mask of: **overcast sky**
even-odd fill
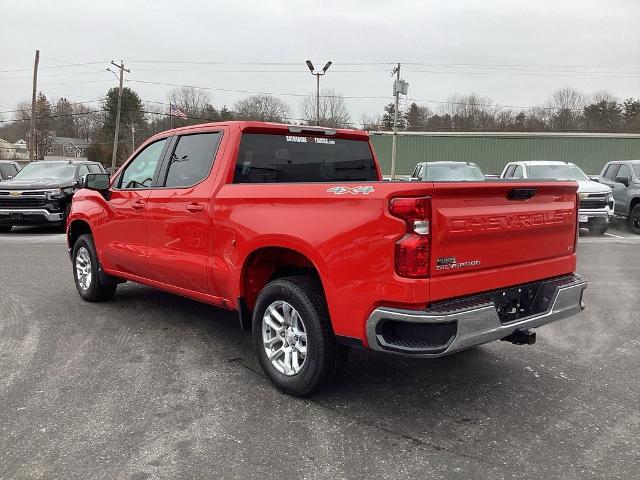
[[[516,1],[512,0],[384,1],[275,1],[153,0],[57,1],[0,0],[0,111],[11,110],[19,102],[30,98],[32,64],[35,48],[41,51],[39,89],[52,98],[64,96],[73,101],[99,100],[110,86],[118,85],[115,76],[105,70],[110,60],[123,60],[131,70],[126,85],[137,91],[143,100],[166,102],[170,86],[139,83],[133,81],[206,86],[215,106],[231,105],[248,94],[219,89],[274,93],[289,104],[294,116],[299,117],[300,97],[285,94],[306,94],[316,86],[303,61],[310,59],[320,68],[328,59],[334,62],[321,84],[344,94],[354,122],[364,113],[378,114],[391,99],[391,63],[403,62],[402,77],[409,82],[409,97],[437,111],[438,105],[424,100],[443,101],[452,93],[476,92],[504,105],[534,105],[543,103],[553,90],[570,85],[586,93],[604,89],[621,98],[640,96],[640,0]],[[63,64],[97,62],[90,65],[52,68]],[[170,62],[222,62],[218,64],[177,63]],[[285,65],[255,65],[258,61]]]

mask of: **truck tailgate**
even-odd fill
[[[577,184],[573,182],[519,182],[451,183],[435,183],[432,190],[431,299],[449,298],[572,272],[575,266]]]

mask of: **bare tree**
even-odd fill
[[[289,106],[281,100],[273,96],[259,94],[250,96],[241,100],[235,104],[235,110],[238,118],[246,120],[268,121],[285,123],[289,120],[290,112]]]
[[[320,125],[337,128],[348,126],[351,118],[345,104],[344,97],[332,89],[322,89],[320,93]],[[316,94],[310,94],[303,99],[300,106],[302,118],[310,124],[314,124],[316,120]]]
[[[89,106],[82,104],[75,104],[73,108],[75,131],[75,136],[88,140],[94,138],[96,133],[100,126],[102,121],[102,117],[101,112],[96,111],[94,107]]]
[[[546,108],[550,111],[550,117],[549,122],[552,129],[559,130],[574,130],[579,129],[582,117],[582,111],[587,102],[587,97],[580,92],[570,87],[565,87],[554,92],[547,102]]]
[[[211,105],[211,99],[207,92],[201,89],[190,87],[180,87],[172,89],[169,93],[168,97],[171,103],[186,113],[189,118],[197,118],[202,117],[206,109]]]
[[[619,99],[614,95],[610,92],[606,90],[600,90],[591,93],[589,97],[589,102],[587,103],[596,104],[604,101],[610,103],[620,103]]]
[[[494,103],[492,99],[483,97],[473,92],[469,94],[452,94],[441,107],[441,114],[448,115],[452,118],[454,128],[457,130],[487,130],[495,128],[497,114],[500,109]]]
[[[377,131],[381,129],[382,121],[382,117],[379,115],[374,115],[362,114],[359,119],[359,123],[362,129],[368,131]]]

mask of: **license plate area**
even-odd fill
[[[428,308],[428,312],[450,314],[472,308],[493,305],[496,309],[500,322],[506,324],[520,320],[535,315],[547,312],[551,307],[559,287],[569,286],[580,279],[576,276],[570,275],[520,285],[478,294],[473,296],[433,303]]]

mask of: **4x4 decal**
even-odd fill
[[[354,195],[362,194],[367,195],[375,191],[373,186],[361,186],[353,187],[337,186],[328,189],[327,192],[332,193],[336,195],[343,195],[348,193]]]

